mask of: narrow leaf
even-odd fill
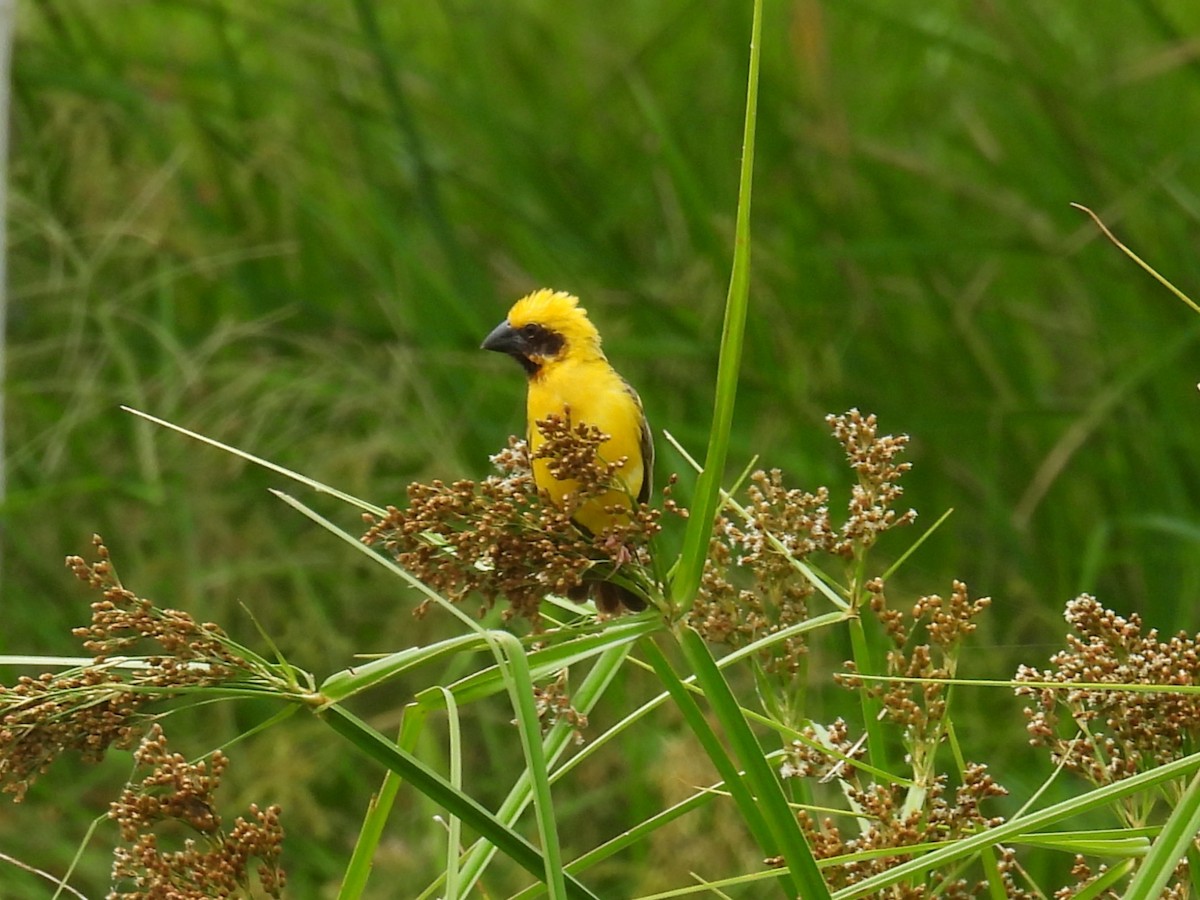
[[[497,846],[500,851],[540,880],[546,880],[545,859],[539,851],[521,835],[498,821],[494,815],[470,796],[455,789],[445,778],[340,706],[333,706],[325,709],[319,717],[363,753],[400,775],[419,791]],[[564,879],[566,897],[598,899],[592,892],[568,874]]]
[[[659,647],[648,640],[644,646],[647,659],[666,688],[679,711],[722,778],[742,817],[765,856],[778,856],[779,846],[758,801],[751,792],[742,774],[714,731],[693,696],[675,672]],[[790,876],[788,887],[791,895],[795,895],[799,884]],[[813,897],[829,896],[826,892]]]
[[[733,261],[719,357],[714,411],[704,469],[698,480],[678,569],[671,587],[671,599],[676,607],[686,612],[694,604],[707,552],[713,519],[717,511],[732,422],[749,296],[750,218],[761,34],[762,0],[754,0],[747,93]]]
[[[696,676],[697,680],[737,756],[773,839],[775,849],[771,855],[782,855],[799,889],[799,895],[809,900],[829,897],[829,891],[777,777],[766,759],[766,755],[750,727],[728,683],[718,668],[703,638],[693,629],[684,627],[680,635],[681,647]]]
[[[1140,865],[1122,900],[1153,900],[1162,896],[1164,887],[1172,877],[1179,862],[1194,848],[1196,837],[1200,830],[1200,773],[1191,781]]]

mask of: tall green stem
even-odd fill
[[[671,599],[676,607],[685,612],[694,604],[708,550],[712,522],[718,508],[722,476],[726,460],[738,379],[748,303],[750,247],[750,215],[761,35],[762,1],[754,1],[746,107],[732,271],[726,306],[718,369],[714,412],[704,467],[698,481],[679,566],[671,588]]]

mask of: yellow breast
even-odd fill
[[[598,454],[606,463],[623,457],[628,461],[616,473],[623,490],[614,489],[580,507],[573,518],[592,533],[599,533],[620,517],[605,512],[605,507],[618,506],[629,509],[640,492],[646,472],[641,451],[642,412],[637,402],[617,373],[602,358],[582,361],[565,360],[546,369],[529,381],[527,403],[531,452],[536,452],[545,440],[533,423],[552,414],[568,415],[572,426],[584,423],[594,426],[610,437],[599,447]],[[548,460],[534,460],[532,474],[538,487],[547,491],[554,502],[561,506],[565,495],[578,489],[574,480],[557,480],[550,474]]]

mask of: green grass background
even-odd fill
[[[476,346],[519,294],[543,285],[577,292],[604,333],[610,357],[641,392],[651,419],[699,454],[705,443],[732,241],[750,6],[736,2],[450,3],[44,0],[20,5],[13,74],[7,463],[11,490],[4,509],[2,652],[73,653],[66,629],[87,619],[87,598],[60,565],[100,530],[132,588],[252,638],[246,605],[296,664],[323,674],[346,665],[351,653],[392,650],[441,633],[445,620],[412,621],[412,596],[265,493],[280,480],[118,411],[126,402],[380,503],[400,502],[408,480],[484,474],[488,455],[522,427],[520,371]],[[1200,573],[1200,321],[1105,242],[1071,201],[1092,205],[1128,243],[1186,291],[1200,294],[1200,6],[1186,0],[998,3],[772,0],[764,25],[751,308],[730,467],[739,471],[755,454],[802,487],[848,479],[821,415],[856,405],[915,438],[907,498],[929,521],[951,506],[956,512],[900,576],[912,591],[944,593],[955,576],[996,601],[965,676],[1007,677],[1018,660],[1040,665],[1061,640],[1061,604],[1083,590],[1166,631],[1195,630]],[[252,800],[283,804],[296,896],[317,895],[336,882],[376,775],[300,717],[237,751],[229,811]],[[127,769],[119,757],[97,770],[56,770],[23,807],[0,815],[0,847],[59,872]],[[632,791],[650,808],[691,779],[695,762],[665,727],[580,775],[578,850],[620,826]],[[440,834],[413,798],[378,863],[380,884],[421,884]],[[1015,708],[1006,728],[994,717],[975,754],[1018,791],[1024,726]],[[500,786],[520,760],[501,708],[469,725]],[[190,718],[209,737],[251,725],[269,711],[213,706]],[[399,684],[369,712],[390,729],[413,685]],[[105,833],[83,859],[84,882],[103,892]],[[660,440],[658,477],[687,468]],[[689,863],[677,848],[667,866],[676,881]],[[353,530],[353,513],[325,504]],[[634,867],[659,865],[654,847]]]

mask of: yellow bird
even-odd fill
[[[646,501],[650,494],[654,451],[651,434],[638,394],[611,366],[601,348],[601,337],[574,295],[541,288],[516,302],[505,319],[485,339],[481,348],[511,355],[527,374],[527,437],[532,454],[546,441],[535,423],[552,415],[564,416],[573,427],[583,423],[594,426],[609,437],[596,452],[604,462],[627,461],[615,472],[619,484],[606,493],[579,506],[573,520],[590,534],[598,534],[619,519],[605,509]],[[622,604],[634,610],[645,608],[645,601],[613,582],[596,583],[597,606],[612,613]],[[533,481],[560,507],[564,496],[576,488],[574,481],[555,479],[549,472],[549,460],[542,459],[533,461]]]

